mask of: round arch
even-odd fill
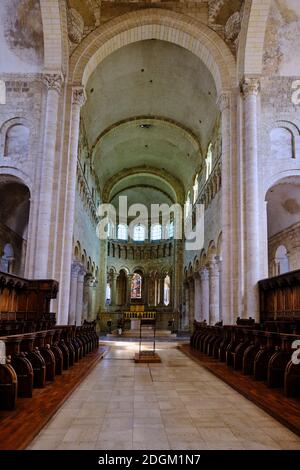
[[[127,177],[144,173],[147,173],[153,175],[159,179],[163,179],[169,186],[172,190],[176,196],[176,202],[180,203],[184,203],[184,189],[182,183],[174,176],[169,173],[165,170],[147,166],[146,165],[138,167],[130,168],[126,168],[113,176],[107,181],[103,189],[102,194],[102,198],[104,202],[108,202],[110,199],[111,193],[116,184],[121,180]]]
[[[156,39],[173,43],[186,49],[195,54],[207,67],[214,79],[218,93],[236,86],[236,67],[235,60],[230,50],[217,33],[199,21],[185,15],[167,10],[150,8],[125,14],[102,25],[89,35],[76,49],[70,59],[69,78],[70,83],[76,85],[81,84],[85,85],[93,72],[105,57],[122,47],[141,40]]]
[[[246,5],[248,10],[250,8],[248,23],[247,34],[245,41],[244,66],[244,75],[259,75],[262,73],[263,63],[264,41],[269,12],[272,0],[252,0],[251,7],[250,6],[250,0],[247,0]]]
[[[19,183],[25,185],[29,189],[30,195],[30,199],[32,202],[32,196],[33,186],[32,181],[28,175],[21,170],[15,167],[7,165],[3,166],[0,166],[0,176],[13,177],[15,177],[18,181],[19,179]]]
[[[264,191],[265,196],[265,200],[266,200],[266,196],[269,190],[275,185],[286,178],[291,177],[299,177],[300,175],[300,169],[292,169],[290,170],[282,171],[273,175],[266,181]]]

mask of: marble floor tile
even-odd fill
[[[206,449],[227,450],[255,449],[260,450],[300,450],[300,438],[286,428],[216,377],[178,351],[175,343],[159,343],[159,353],[162,359],[162,364],[134,364],[133,355],[138,345],[134,343],[125,346],[120,343],[112,345],[109,353],[86,378],[30,445],[29,450],[87,450],[91,449],[106,450],[156,450],[181,449],[202,450]]]

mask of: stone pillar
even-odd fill
[[[53,235],[52,220],[52,211],[54,206],[53,193],[55,163],[56,151],[56,141],[58,118],[58,113],[59,101],[62,83],[62,74],[44,74],[43,81],[47,89],[47,94],[45,114],[44,134],[43,145],[43,159],[41,167],[40,187],[36,241],[35,264],[34,274],[35,278],[47,279],[52,276],[52,272],[50,258],[53,251],[53,246],[51,250],[51,235]],[[68,286],[70,290],[70,269],[72,257],[71,257],[68,264]],[[68,315],[65,316],[65,324],[68,319]],[[68,293],[67,302],[69,302],[69,291]]]
[[[91,321],[95,319],[95,304],[96,284],[96,280],[93,276],[89,279],[88,296],[88,300],[87,319],[89,321]]]
[[[259,310],[258,287],[257,283],[259,279],[259,226],[259,198],[258,157],[257,115],[257,97],[260,85],[259,80],[255,78],[245,78],[242,83],[242,90],[244,101],[244,143],[244,205],[244,223],[245,227],[244,232],[244,262],[245,282],[244,286],[245,310],[245,316],[254,318],[259,322]]]
[[[112,272],[111,271],[109,279],[111,290],[111,305],[115,306],[116,304],[117,285],[117,277],[116,273]]]
[[[209,325],[213,325],[219,321],[220,321],[219,295],[220,289],[219,283],[220,277],[219,266],[217,261],[213,261],[209,267]]]
[[[129,306],[131,302],[131,285],[133,276],[132,274],[128,274],[126,280],[127,283],[126,288],[127,292],[126,299],[126,305]]]
[[[159,286],[160,292],[160,299],[159,304],[160,306],[164,306],[164,276],[160,276]]]
[[[190,279],[189,284],[189,328],[192,329],[193,324],[195,316],[195,308],[194,299],[195,293],[194,295],[195,288],[194,283],[194,279]]]
[[[189,328],[189,321],[190,303],[190,297],[189,284],[187,283],[184,284],[185,296],[185,314],[183,320],[182,318],[184,328],[187,329]]]
[[[222,275],[222,297],[221,301],[222,305],[222,317],[225,323],[231,323],[232,309],[232,272],[231,268],[232,254],[231,246],[232,234],[231,213],[232,209],[231,200],[231,194],[232,190],[231,185],[231,146],[230,141],[231,137],[230,128],[230,101],[228,93],[222,93],[218,98],[218,102],[217,103],[222,114],[222,173],[221,177],[222,181],[221,192],[221,211],[222,233],[222,258],[223,262]],[[207,315],[206,319],[208,322],[208,310],[206,310]]]
[[[202,321],[206,320],[207,324],[209,323],[209,273],[208,269],[205,267],[200,270],[201,284],[201,303]]]
[[[66,197],[65,204],[65,216],[62,237],[62,255],[60,284],[59,295],[59,314],[58,323],[63,324],[68,317],[69,301],[70,275],[70,271],[69,266],[71,265],[73,244],[73,233],[75,209],[76,183],[77,160],[78,154],[79,127],[80,121],[80,111],[81,107],[85,102],[85,94],[84,89],[81,85],[80,87],[73,87],[72,92],[72,104],[70,120],[70,133],[69,150],[67,172]]]
[[[78,263],[73,263],[71,269],[71,274],[70,293],[69,314],[69,319],[68,323],[72,325],[74,325],[76,320],[76,316],[77,296],[77,289],[78,275],[80,271],[81,267]]]
[[[144,301],[144,302],[147,307],[149,303],[149,286],[150,282],[149,281],[149,276],[144,274],[143,279],[144,287],[143,285]]]
[[[82,316],[83,320],[87,320],[89,316],[89,308],[91,307],[90,300],[90,296],[91,284],[93,281],[92,275],[91,274],[87,274],[84,279],[83,294],[83,301]]]
[[[82,322],[83,306],[83,300],[84,282],[85,272],[83,268],[81,268],[78,274],[77,287],[76,308],[76,326],[80,326]]]
[[[201,280],[198,272],[197,274],[196,272],[194,280],[195,285],[194,292],[195,295],[194,300],[194,306],[195,314],[194,316],[196,321],[200,322],[202,317],[201,306],[202,308],[201,301]]]

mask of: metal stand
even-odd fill
[[[139,348],[139,352],[135,354],[135,362],[144,363],[160,363],[161,359],[159,355],[155,352],[156,338],[156,320],[150,319],[141,319],[140,322],[140,331]],[[145,328],[150,326],[153,326],[153,349],[151,350],[142,350],[143,327]]]

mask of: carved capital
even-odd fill
[[[205,267],[201,269],[200,272],[201,281],[205,281],[209,279],[209,270]]]
[[[72,104],[77,105],[78,105],[81,107],[85,104],[86,100],[86,95],[85,90],[83,86],[79,86],[77,87],[73,87],[72,92]]]
[[[258,78],[250,77],[246,77],[242,80],[241,85],[241,92],[244,98],[245,98],[251,95],[257,96],[260,90],[260,81]]]
[[[58,74],[53,73],[43,74],[43,82],[45,86],[46,86],[48,90],[53,90],[57,91],[58,94],[60,94],[63,81],[63,77],[62,75],[57,73]]]
[[[217,103],[216,103],[220,110],[222,112],[227,109],[229,108],[230,104],[229,94],[225,92],[223,92],[218,96]]]

